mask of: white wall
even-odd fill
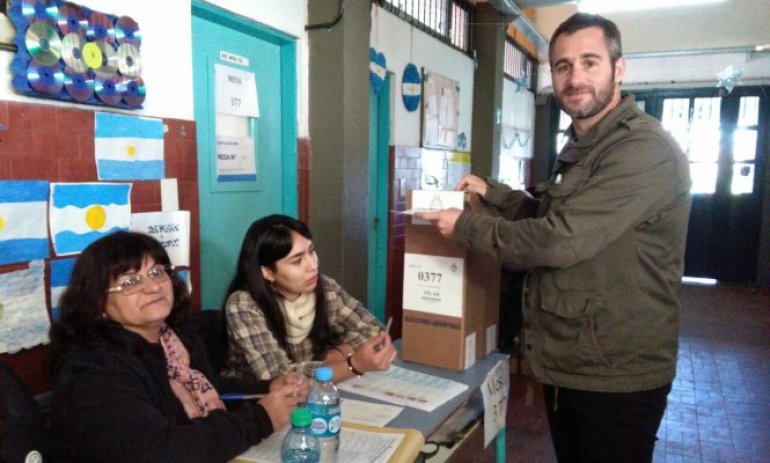
[[[77,0],[78,4],[106,13],[131,16],[138,24],[142,35],[141,56],[143,65],[142,76],[147,89],[147,97],[141,110],[124,111],[104,106],[83,105],[17,95],[11,87],[11,72],[0,72],[0,100],[19,101],[103,110],[127,112],[131,114],[192,120],[194,116],[191,35],[191,0],[134,0],[130,2],[119,2],[115,0]],[[306,138],[308,134],[307,65],[308,61],[307,36],[304,30],[307,20],[307,0],[281,0],[279,9],[273,0],[212,0],[211,3],[297,38],[298,94],[298,135]],[[9,69],[14,53],[0,50],[0,69]]]
[[[372,19],[371,46],[385,55],[388,73],[392,73],[391,79],[393,96],[391,145],[420,146],[420,109],[410,112],[406,110],[401,97],[401,81],[404,68],[410,62],[416,65],[422,72],[422,68],[438,73],[448,78],[459,82],[460,88],[459,111],[460,111],[458,132],[465,132],[468,142],[465,151],[471,151],[472,136],[471,131],[473,103],[474,64],[471,58],[434,38],[377,6],[373,6]]]

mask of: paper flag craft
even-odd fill
[[[47,227],[47,213],[48,181],[9,180],[0,182],[0,265],[42,259],[49,257],[49,249]]]
[[[377,52],[374,48],[370,47],[370,78],[373,90],[376,96],[378,95],[384,83],[387,74],[386,59],[382,52]]]
[[[60,256],[80,253],[90,243],[108,234],[118,230],[128,230],[130,223],[130,198],[131,184],[103,183],[52,183],[51,188],[49,219],[55,253]]]
[[[144,180],[161,179],[165,176],[163,120],[130,116],[102,113],[95,113],[95,155],[99,180]]]
[[[50,281],[51,319],[55,321],[59,319],[60,312],[59,309],[59,303],[61,296],[66,289],[69,283],[72,270],[77,259],[75,258],[69,258],[65,259],[51,260]]]
[[[421,81],[420,72],[414,63],[408,63],[403,71],[402,82],[402,98],[406,109],[411,112],[416,110],[419,106],[421,93]]]

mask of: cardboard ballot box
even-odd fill
[[[405,360],[459,371],[468,368],[485,355],[497,348],[500,274],[498,261],[493,257],[470,251],[441,235],[431,223],[412,217],[407,221],[405,242],[402,341],[402,356]],[[497,214],[482,204],[478,195],[464,192],[416,190],[407,194],[407,208],[414,210],[437,209],[454,207],[467,209],[486,214]]]

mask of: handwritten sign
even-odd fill
[[[216,109],[217,113],[239,116],[259,117],[259,111],[256,78],[254,73],[221,64],[215,64],[215,89]]]
[[[508,399],[510,379],[509,366],[508,362],[501,360],[495,366],[488,374],[481,387],[484,406],[484,419],[485,447],[488,446],[498,433],[505,427]]]
[[[464,281],[464,262],[463,258],[458,258],[410,253],[406,253],[404,259],[404,307],[413,310],[454,317],[462,317],[462,308]]]
[[[161,212],[135,213],[131,215],[131,230],[152,236],[161,243],[169,255],[172,265],[185,267],[189,266],[190,244],[190,211],[166,211]]]

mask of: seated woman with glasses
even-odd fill
[[[167,254],[159,242],[146,235],[130,232],[116,232],[94,242],[81,253],[73,269],[69,285],[60,300],[60,320],[51,327],[51,364],[54,378],[52,432],[58,462],[227,462],[289,422],[290,413],[307,395],[307,384],[297,384],[287,377],[280,377],[271,382],[222,380],[211,367],[202,344],[185,325],[190,300],[183,281],[175,275]],[[236,392],[244,394],[266,394],[258,401],[243,401],[229,411],[219,396],[220,392]]]
[[[282,215],[271,215],[255,221],[248,230],[243,241],[235,276],[230,286],[225,306],[225,315],[229,340],[227,359],[223,375],[246,379],[269,379],[296,369],[311,377],[313,369],[323,363],[331,367],[336,382],[371,371],[387,370],[395,358],[396,351],[388,334],[362,304],[345,292],[337,282],[319,272],[318,260],[309,228],[301,221]]]

